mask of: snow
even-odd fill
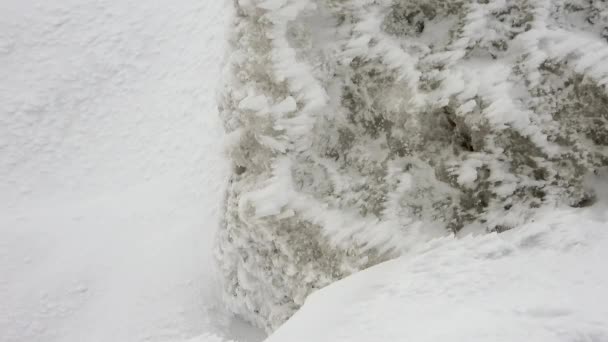
[[[46,2],[7,0],[0,3],[0,263],[0,342],[58,341],[180,341],[192,338],[196,341],[261,340],[264,335],[231,318],[219,302],[213,274],[210,252],[228,172],[221,148],[222,133],[215,102],[215,92],[223,63],[226,21],[230,10],[222,1],[183,0],[179,4],[164,0],[139,1],[69,0]]]
[[[314,127],[326,108],[337,109],[341,87],[335,74],[323,74],[338,62],[347,64],[362,56],[381,59],[386,74],[394,73],[403,85],[380,88],[395,96],[377,108],[421,110],[425,101],[446,105],[455,96],[458,117],[478,116],[477,94],[491,100],[482,116],[502,130],[512,126],[549,153],[553,150],[540,128],[543,123],[519,101],[523,90],[510,82],[511,57],[508,53],[491,63],[473,53],[464,60],[465,50],[481,39],[489,43],[499,32],[488,30],[487,14],[507,3],[473,4],[463,23],[464,38],[446,39],[458,18],[452,14],[429,21],[425,33],[414,39],[387,34],[380,29],[389,2],[352,1],[351,15],[356,19],[342,34],[326,9],[311,0],[238,0],[238,7],[249,14],[267,10],[265,16],[237,29],[249,34],[261,25],[269,44],[265,55],[235,50],[230,57],[239,68],[258,57],[269,63],[267,85],[250,78],[231,85],[230,71],[222,73],[230,2],[203,0],[184,0],[176,3],[165,0],[64,0],[57,2],[5,0],[0,3],[0,315],[0,342],[62,341],[257,342],[266,336],[232,315],[225,305],[244,316],[263,305],[267,318],[250,314],[249,320],[270,328],[284,320],[304,301],[304,306],[266,341],[539,341],[608,341],[608,274],[604,271],[608,253],[608,172],[604,169],[587,180],[600,203],[582,210],[543,208],[533,221],[501,234],[466,235],[487,229],[477,222],[464,226],[457,236],[447,236],[433,205],[454,192],[436,181],[434,169],[417,159],[389,159],[382,140],[359,136],[346,153],[348,169],[314,151],[299,161],[290,151],[307,152],[337,130]],[[520,34],[512,51],[532,51],[522,62],[531,84],[543,79],[536,69],[549,56],[571,62],[575,71],[583,72],[600,85],[608,83],[608,70],[603,63],[608,51],[600,36],[573,34],[559,22]],[[351,198],[361,201],[363,192],[349,194],[353,187],[373,180],[348,168],[376,164],[384,168],[386,160],[388,192],[380,216],[364,215],[353,205],[335,207],[320,196],[313,183],[308,190],[294,182],[294,163],[321,184],[328,177],[338,201]],[[236,279],[234,303],[221,303],[211,252],[224,197],[233,198],[237,229],[242,222],[248,230],[227,230],[224,247],[226,273]],[[482,167],[492,168],[487,182],[504,182],[493,191],[506,199],[518,189],[506,166],[483,154],[470,153],[453,170],[459,185],[470,189],[479,184]],[[243,119],[254,117],[249,127],[224,118],[229,135],[223,133],[215,99],[215,87],[222,76]],[[427,64],[446,62],[441,87],[425,96],[417,96],[423,73],[416,67],[422,55],[429,54]],[[225,149],[252,183],[225,196],[229,172]],[[306,298],[309,291],[376,262],[364,253],[373,250],[381,256],[402,255],[325,287]],[[489,222],[507,222],[509,227],[525,220],[516,210],[488,213]],[[240,145],[257,144],[268,149],[240,156]],[[420,207],[422,219],[408,213],[408,206]],[[272,94],[273,82],[285,83],[286,89]],[[280,252],[285,260],[267,260]],[[494,157],[505,151],[498,145]],[[326,110],[337,118],[342,112]],[[273,218],[279,229],[271,231]]]
[[[410,254],[355,274],[312,294],[301,309],[269,338],[265,342],[332,341],[366,342],[379,341],[539,341],[608,341],[608,298],[605,293],[608,283],[604,265],[608,252],[608,207],[592,208],[582,212],[574,210],[560,210],[545,213],[544,219],[501,234],[440,238],[422,245]]]

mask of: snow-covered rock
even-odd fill
[[[232,310],[265,329],[274,330],[300,306],[309,293],[354,272],[411,250],[418,242],[453,231],[505,231],[531,221],[539,210],[559,206],[586,207],[598,196],[584,179],[608,165],[608,61],[608,3],[603,1],[563,0],[475,1],[469,0],[235,0],[236,13],[220,108],[228,136],[226,148],[234,166],[226,195],[224,220],[217,253],[225,289],[225,300]]]

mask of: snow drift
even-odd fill
[[[234,2],[236,11],[230,43],[232,50],[225,73],[220,110],[227,134],[227,151],[234,167],[226,195],[224,216],[217,252],[225,290],[225,301],[233,311],[271,332],[291,315],[311,292],[347,275],[411,250],[418,243],[449,232],[470,231],[503,232],[531,221],[539,211],[562,206],[585,207],[593,204],[598,196],[585,180],[608,165],[608,62],[608,4],[602,1],[570,0],[520,0],[514,1],[422,0],[240,0]]]
[[[465,236],[460,239],[442,238],[420,245],[416,252],[371,268],[329,286],[309,296],[304,306],[269,338],[267,342],[341,341],[358,342],[403,341],[437,341],[506,342],[530,340],[539,342],[608,341],[608,298],[605,293],[608,283],[608,276],[603,265],[608,256],[607,211],[603,208],[582,214],[573,210],[552,212],[544,219],[512,230],[504,234],[490,234],[483,236]]]

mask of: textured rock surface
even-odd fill
[[[542,0],[492,1],[435,0],[335,1],[329,0],[242,0],[235,2],[236,17],[220,110],[228,135],[227,149],[235,167],[226,196],[225,215],[218,248],[226,300],[234,311],[267,330],[274,329],[294,312],[310,292],[355,271],[404,252],[416,241],[447,232],[465,229],[503,231],[530,221],[538,209],[566,205],[580,208],[594,202],[595,193],[585,186],[585,177],[608,166],[608,97],[605,86],[608,81],[608,3],[600,1]]]

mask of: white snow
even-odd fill
[[[608,341],[608,276],[605,265],[608,255],[608,211],[605,206],[592,208],[582,213],[575,210],[564,210],[547,213],[544,219],[501,234],[441,238],[422,245],[412,254],[376,266],[333,284],[309,296],[304,306],[286,323],[268,338],[265,342],[332,341],[366,342],[383,341],[467,341],[471,342],[528,341],[546,342],[567,341]]]
[[[216,109],[215,88],[221,74],[230,2],[203,0],[122,0],[67,0],[42,2],[2,0],[0,10],[0,341],[14,342],[130,342],[135,341],[186,342],[261,341],[265,335],[225,312],[215,285],[211,248],[229,171],[223,155],[224,144],[233,145],[247,132],[239,128],[225,138]],[[404,256],[353,275],[314,293],[291,319],[268,338],[266,342],[377,341],[536,341],[608,341],[608,271],[608,176],[605,172],[589,179],[589,186],[596,188],[600,203],[585,210],[564,209],[544,212],[538,220],[501,234],[466,236],[474,227],[463,228],[461,235],[429,239],[445,231],[422,228],[423,222],[410,222],[410,230],[403,232],[399,216],[401,194],[424,184],[425,177],[403,172],[403,165],[391,165],[397,191],[388,197],[384,221],[330,208],[315,197],[295,190],[288,155],[274,159],[272,177],[241,197],[242,204],[252,203],[256,213],[248,218],[259,226],[268,215],[284,218],[300,213],[307,221],[326,228],[336,246],[348,247],[354,240],[361,249],[403,250]],[[268,19],[272,23],[273,71],[298,94],[277,101],[253,91],[239,98],[239,109],[273,117],[287,133],[279,138],[259,133],[255,139],[275,151],[309,149],[315,111],[333,100],[287,40],[288,24],[298,15],[313,15],[314,0],[240,0],[241,8],[277,9]],[[466,82],[466,68],[449,75],[438,101],[459,93],[463,100],[459,114],[471,113],[477,103],[469,99],[481,89],[497,103],[487,113],[496,125],[529,126],[530,118],[507,96],[516,90],[506,86],[507,69],[475,66],[482,82]],[[418,87],[419,72],[414,69],[416,57],[397,48],[401,42],[377,31],[381,18],[361,12],[362,19],[353,28],[356,39],[350,41],[344,58],[352,58],[363,49],[372,57],[384,55],[412,90]],[[575,54],[575,69],[596,71],[601,85],[608,79],[601,61],[608,51],[590,51],[598,39],[566,37],[555,32],[539,56]],[[480,160],[466,159],[458,176],[458,183],[471,186],[477,179]],[[471,11],[467,31],[483,35],[483,12]],[[447,32],[452,23],[447,21],[419,39],[426,44]],[[456,63],[467,42],[458,41],[451,52],[434,56]],[[335,169],[327,171],[341,190],[351,186],[349,178],[341,182]],[[507,177],[498,193],[506,197],[516,190]],[[520,44],[538,44],[534,31],[521,39]],[[287,267],[288,275],[309,271]],[[524,131],[542,141],[539,131]],[[377,158],[381,149],[369,143]],[[502,175],[496,166],[493,177]]]
[[[211,268],[210,249],[228,172],[221,150],[222,130],[215,105],[215,91],[220,74],[225,42],[224,34],[229,8],[223,1],[185,0],[178,3],[165,0],[135,1],[88,0],[36,1],[5,0],[0,3],[0,238],[0,342],[63,341],[177,341],[195,337],[197,341],[219,341],[229,338],[256,341],[264,336],[226,315],[217,299]]]

